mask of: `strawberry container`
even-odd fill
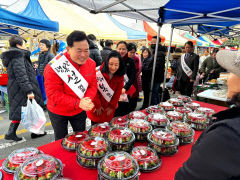
[[[152,131],[152,127],[148,121],[140,119],[134,119],[129,122],[129,128],[135,135],[136,140],[139,141],[143,141],[147,140],[147,134]]]
[[[185,104],[185,107],[192,109],[193,111],[200,107],[200,104],[193,102],[189,102]]]
[[[182,106],[183,107],[177,107],[175,111],[180,112],[182,115],[183,113],[184,119],[188,113],[192,112],[192,109]]]
[[[174,133],[168,130],[160,128],[156,129],[155,129],[150,133],[148,134],[148,138],[149,146],[155,150],[158,154],[168,156],[168,155],[172,155],[178,152],[179,140]]]
[[[93,125],[90,129],[89,131],[89,135],[92,136],[97,137],[97,136],[101,137],[105,137],[107,133],[110,129],[110,127],[109,123],[105,122],[106,123],[97,124]]]
[[[161,102],[158,106],[162,108],[166,111],[173,111],[175,109],[173,105],[173,104],[170,103],[166,101],[167,102]]]
[[[103,138],[101,137],[89,137],[80,143],[77,148],[77,162],[82,166],[88,168],[97,168],[97,165],[100,159],[108,152],[109,148],[108,142]]]
[[[121,117],[117,117],[113,118],[110,122],[110,126],[112,127],[116,127],[116,128],[120,127],[124,127],[122,128],[127,127],[128,127],[129,120],[127,120],[129,119],[125,116]]]
[[[183,114],[179,112],[175,111],[168,111],[166,114],[167,118],[171,121],[183,121]]]
[[[112,128],[108,133],[107,138],[112,151],[125,151],[130,152],[132,150],[135,139],[135,135],[134,134],[130,129],[126,128]]]
[[[129,154],[125,152],[121,151],[117,152],[115,152],[107,154],[104,158],[101,159],[98,165],[98,168],[99,180],[119,180],[117,179],[126,180],[137,180],[139,175],[139,167],[137,161]]]
[[[145,120],[146,118],[146,114],[140,111],[135,111],[131,112],[128,116],[129,121],[130,120],[135,119],[141,119]]]
[[[191,125],[192,128],[196,130],[202,130],[206,129],[209,125],[209,121],[205,115],[198,113],[192,112],[194,113],[191,113],[187,114],[186,118],[186,122]]]
[[[164,114],[165,113],[164,109],[158,106],[159,105],[153,105],[155,106],[151,106],[147,108],[146,107],[146,111],[150,114],[151,113],[157,113]]]
[[[183,106],[184,104],[185,103],[181,100],[177,98],[172,98],[168,100],[170,104],[171,103],[173,106]]]
[[[170,123],[168,119],[165,115],[156,113],[152,113],[148,115],[147,118],[148,122],[152,125],[153,129],[160,128],[160,127],[164,128],[165,127]]]
[[[183,101],[185,103],[193,101],[192,100],[189,96],[181,95],[180,94],[177,98]]]
[[[200,107],[196,109],[195,112],[198,113],[203,114],[207,116],[207,118],[211,118],[214,113],[215,115],[215,111],[212,109],[204,107]]]
[[[184,122],[179,121],[175,121],[173,122],[172,122],[168,125],[167,129],[171,131],[179,138],[180,144],[188,144],[193,142],[194,137],[193,137],[195,132],[194,131],[190,126],[190,125]]]
[[[140,171],[145,172],[151,172],[157,169],[161,166],[161,160],[158,156],[156,152],[156,151],[149,147],[143,146],[138,146],[134,148],[131,153],[132,157],[137,161],[140,169]]]
[[[20,167],[15,173],[14,176],[14,180],[51,180],[56,179],[61,176],[62,176],[62,171],[63,169],[62,162],[54,157],[49,155],[43,154],[42,154],[35,157],[33,157],[24,162]]]
[[[75,151],[78,144],[80,144],[80,141],[81,143],[84,139],[88,138],[88,135],[86,133],[82,132],[74,132],[70,134],[69,134],[63,139],[61,143],[63,148],[69,151]]]
[[[39,154],[41,154],[41,150],[40,152],[37,148],[30,147],[26,147],[28,148],[24,148],[13,151],[7,158],[3,163],[2,166],[3,170],[8,173],[12,174],[16,172],[16,171],[20,166],[22,164],[28,159],[37,156]]]

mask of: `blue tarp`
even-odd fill
[[[0,23],[4,24],[9,25],[27,28],[32,29],[40,30],[57,32],[59,31],[59,27],[58,22],[52,21],[48,18],[42,9],[38,1],[39,0],[29,0],[29,4],[28,5],[24,11],[19,13],[19,14],[14,13],[0,7]]]
[[[147,34],[146,32],[134,30],[122,24],[112,17],[108,15],[108,16],[114,24],[115,24],[121,29],[127,33],[128,39],[147,39]]]

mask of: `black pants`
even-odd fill
[[[133,97],[135,98],[130,98],[129,105],[129,112],[135,111],[135,110],[137,106],[138,97]]]
[[[188,81],[185,81],[181,79],[180,78],[180,83],[179,90],[182,96],[183,95],[190,96],[191,97],[193,89],[193,82],[190,82],[190,79],[186,80]]]
[[[52,125],[54,131],[55,139],[56,140],[64,138],[68,133],[68,121],[69,121],[72,127],[74,132],[81,131],[85,131],[86,121],[86,113],[84,110],[82,113],[72,116],[64,116],[52,113],[53,112],[48,111],[49,115]]]
[[[114,117],[127,115],[129,112],[129,102],[118,102],[118,107],[115,111]]]
[[[150,89],[150,88],[143,90],[144,95],[144,99],[143,103],[142,108],[143,109],[147,108],[149,103]]]

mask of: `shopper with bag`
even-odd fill
[[[89,56],[89,46],[88,39],[85,33],[81,31],[73,31],[67,38],[67,51],[63,53],[58,54],[46,67],[44,72],[45,86],[47,97],[47,106],[50,119],[54,130],[55,140],[63,138],[68,134],[68,122],[70,122],[74,132],[81,131],[85,131],[86,121],[86,111],[91,111],[94,107],[93,99],[96,95],[97,91],[96,68],[96,64]]]
[[[120,97],[124,83],[125,65],[124,67],[123,61],[120,55],[117,51],[111,51],[108,57],[105,61],[101,66],[97,68],[97,74],[96,72],[98,84],[98,91],[93,101],[95,107],[92,111],[88,111],[87,114],[88,118],[92,121],[92,124],[99,123],[108,122],[112,119]]]
[[[3,53],[2,54],[3,65],[7,67],[8,79],[7,90],[8,94],[9,106],[9,119],[12,121],[9,127],[9,129],[5,137],[6,140],[10,140],[19,141],[22,139],[16,135],[16,131],[18,127],[21,120],[21,112],[22,106],[26,105],[28,99],[35,99],[38,104],[43,108],[43,102],[41,94],[36,77],[35,76],[35,72],[32,63],[30,59],[30,52],[26,49],[25,44],[25,40],[19,36],[13,35],[9,41],[10,46],[10,50]],[[40,137],[46,134],[46,133],[38,135],[33,133],[31,135],[32,138]]]

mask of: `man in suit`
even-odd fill
[[[193,89],[193,84],[196,78],[197,72],[198,72],[199,62],[199,57],[197,54],[193,53],[193,42],[191,41],[189,41],[185,43],[185,51],[186,53],[181,56],[181,61],[180,59],[177,71],[178,89],[182,95],[184,95],[191,96]]]

